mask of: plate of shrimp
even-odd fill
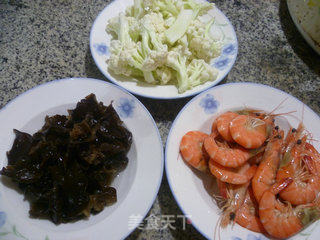
[[[252,83],[232,83],[218,86],[210,89],[193,98],[179,113],[173,123],[166,142],[165,167],[170,188],[180,208],[197,230],[208,239],[240,240],[245,239],[317,239],[320,234],[320,189],[320,133],[319,129],[320,117],[307,106],[294,97],[280,90],[264,85]]]

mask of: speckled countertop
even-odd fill
[[[8,0],[0,0],[0,108],[16,96],[39,84],[57,79],[71,77],[88,77],[107,80],[96,67],[92,59],[89,48],[89,34],[92,23],[100,11],[108,4],[109,0],[36,0],[32,1]],[[235,28],[239,43],[239,51],[238,58],[233,68],[222,83],[248,81],[266,84],[280,89],[296,97],[312,108],[316,113],[320,115],[320,57],[306,43],[295,27],[290,17],[285,0],[227,0],[216,0],[216,5],[228,16]],[[156,121],[164,144],[172,122],[179,111],[191,98],[169,101],[159,101],[138,97],[148,109]],[[176,229],[150,230],[136,230],[126,239],[204,239],[189,223],[183,231],[181,218],[176,224]],[[149,216],[173,215],[177,216],[182,214],[171,193],[164,174],[159,194],[150,211]]]

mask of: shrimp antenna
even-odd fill
[[[216,224],[214,231],[214,240],[216,239],[217,231],[218,227],[219,228],[218,237],[219,240],[221,239],[220,231],[221,225],[220,227],[221,223],[222,215],[220,215]]]
[[[279,103],[269,114],[271,115],[272,113],[279,109],[282,104],[289,98],[287,97]]]
[[[297,118],[299,117],[291,116],[298,120],[302,123],[303,123],[304,119],[304,113],[305,105],[306,104],[302,103],[302,113],[300,114],[302,114],[301,119]]]
[[[276,116],[289,115],[298,111],[294,110],[292,111],[291,111],[283,113],[274,114],[271,116]]]
[[[307,130],[305,130],[307,133],[307,140],[310,142],[317,141],[315,142],[320,142],[320,140],[318,139],[313,138],[313,137],[312,133]]]
[[[302,109],[302,123],[304,120],[304,114],[305,104],[303,102]]]
[[[311,141],[309,142],[315,141],[316,142],[320,142],[320,140],[312,138],[308,138],[307,140]]]

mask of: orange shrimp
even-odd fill
[[[217,127],[217,122],[215,121],[217,120],[213,121],[211,128],[211,134],[210,135],[214,137],[217,137],[219,134]]]
[[[241,207],[237,210],[236,215],[235,221],[240,225],[243,227],[255,232],[261,233],[265,233],[266,232],[262,224],[258,215],[258,205],[256,202],[251,188],[249,188],[246,194],[246,197]]]
[[[240,167],[236,168],[228,168],[223,166],[211,159],[209,161],[209,168],[211,173],[218,179],[223,182],[225,182],[238,185],[246,183],[251,180],[251,179],[254,175],[257,168],[257,166],[255,165],[250,166],[250,164],[246,163]]]
[[[186,162],[195,168],[201,171],[206,171],[207,169],[207,159],[206,155],[203,150],[203,143],[204,139],[208,137],[208,135],[202,132],[198,131],[191,131],[187,133],[183,136],[183,137],[180,144],[180,151],[183,158]]]
[[[316,198],[320,191],[320,176],[317,170],[316,165],[311,156],[308,155],[309,151],[306,150],[306,135],[301,140],[292,147],[290,152],[286,153],[284,158],[284,162],[289,162],[278,170],[277,177],[278,181],[292,176],[293,183],[291,184],[280,193],[281,198],[289,202],[294,205],[300,205],[312,202]],[[290,158],[292,159],[285,159]]]
[[[265,148],[264,148],[260,151],[262,152],[257,152],[254,156],[249,159],[248,161],[250,164],[254,164],[259,165],[263,158]]]
[[[223,199],[227,199],[228,198],[227,187],[228,184],[219,180],[220,179],[216,179],[217,183],[217,188],[218,186],[219,192],[220,194]]]
[[[269,190],[265,191],[259,203],[259,213],[260,219],[264,227],[269,234],[274,237],[282,239],[289,237],[301,230],[303,226],[290,205],[287,206],[278,200],[276,197],[277,194],[291,183],[293,179],[285,179],[283,182],[277,183],[271,188]]]
[[[247,115],[239,115],[239,116],[233,119],[230,124],[230,131],[231,135],[235,142],[247,149],[252,149],[260,147],[264,143],[267,138],[267,129],[266,124],[263,120]]]
[[[221,165],[227,167],[231,167],[235,168],[240,166],[244,164],[251,156],[249,150],[247,150],[239,146],[235,146],[231,148],[227,143],[223,143],[216,141],[214,137],[210,136],[204,140],[204,147],[209,156],[215,161]]]
[[[306,143],[305,146],[307,153],[308,156],[310,156],[315,165],[317,172],[320,173],[320,153],[316,150],[314,146],[309,143]]]
[[[306,226],[314,221],[319,219],[320,213],[319,202],[317,198],[313,203],[304,205],[300,205],[295,208],[292,207],[290,203],[285,204],[276,198],[276,195],[280,192],[292,182],[292,179],[288,178],[280,182],[275,184],[268,190],[264,193],[259,203],[259,213],[260,219],[266,231],[273,237],[281,239],[287,238],[295,234],[301,230]]]
[[[227,226],[229,223],[234,221],[236,216],[236,213],[241,206],[243,205],[246,195],[247,190],[250,183],[250,182],[240,185],[234,185],[222,182],[218,180],[218,184],[220,192],[221,193],[223,194],[226,201],[223,207],[222,206],[223,211],[220,224],[223,228]]]
[[[302,123],[300,123],[297,129],[291,127],[285,139],[284,144],[283,150],[282,151],[284,155],[286,152],[290,152],[290,151],[297,142],[302,136],[303,135],[304,127]]]
[[[215,120],[217,125],[217,129],[220,134],[225,140],[230,142],[234,142],[234,141],[231,135],[229,127],[231,121],[238,116],[240,116],[236,113],[232,112],[227,112],[222,114]]]
[[[217,180],[218,186],[220,193],[224,199],[224,204],[222,207],[223,212],[218,221],[215,228],[214,235],[216,235],[216,232],[219,228],[219,240],[220,238],[220,233],[221,227],[223,228],[227,227],[230,223],[235,221],[236,214],[237,210],[241,207],[245,199],[246,194],[248,186],[249,186],[250,182],[240,185],[234,185],[222,182],[218,179]]]
[[[264,153],[262,162],[260,163],[254,176],[252,180],[252,187],[255,198],[259,202],[264,192],[269,189],[271,185],[275,182],[277,172],[280,159],[281,152],[283,141],[284,132],[274,129],[273,133],[266,147],[265,153]]]

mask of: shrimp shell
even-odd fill
[[[191,131],[187,133],[183,136],[183,137],[180,144],[180,151],[183,158],[186,162],[195,168],[201,171],[206,171],[207,169],[207,160],[206,155],[203,150],[202,148],[204,139],[208,137],[208,135],[202,132],[198,131]]]
[[[249,151],[245,149],[240,146],[236,146],[232,148],[228,147],[227,145],[223,146],[218,146],[216,141],[213,137],[209,137],[204,140],[204,147],[209,156],[215,161],[221,165],[227,167],[231,167],[235,168],[240,166],[244,164],[251,156]]]
[[[232,120],[230,124],[230,131],[231,135],[235,142],[247,149],[252,149],[260,147],[264,143],[267,138],[267,132],[266,123],[262,120],[246,115],[240,115]]]
[[[275,182],[277,172],[280,159],[284,132],[280,131],[274,130],[272,136],[267,145],[262,161],[259,165],[255,174],[252,180],[252,187],[254,195],[258,202],[259,202],[264,192],[269,189],[271,185]]]
[[[251,180],[251,179],[254,175],[257,168],[257,166],[256,165],[250,166],[250,164],[246,163],[242,166],[238,168],[234,169],[225,167],[215,162],[214,160],[210,159],[209,162],[209,168],[211,173],[218,179],[223,182],[225,182],[233,184],[237,184],[237,185],[246,183]]]

